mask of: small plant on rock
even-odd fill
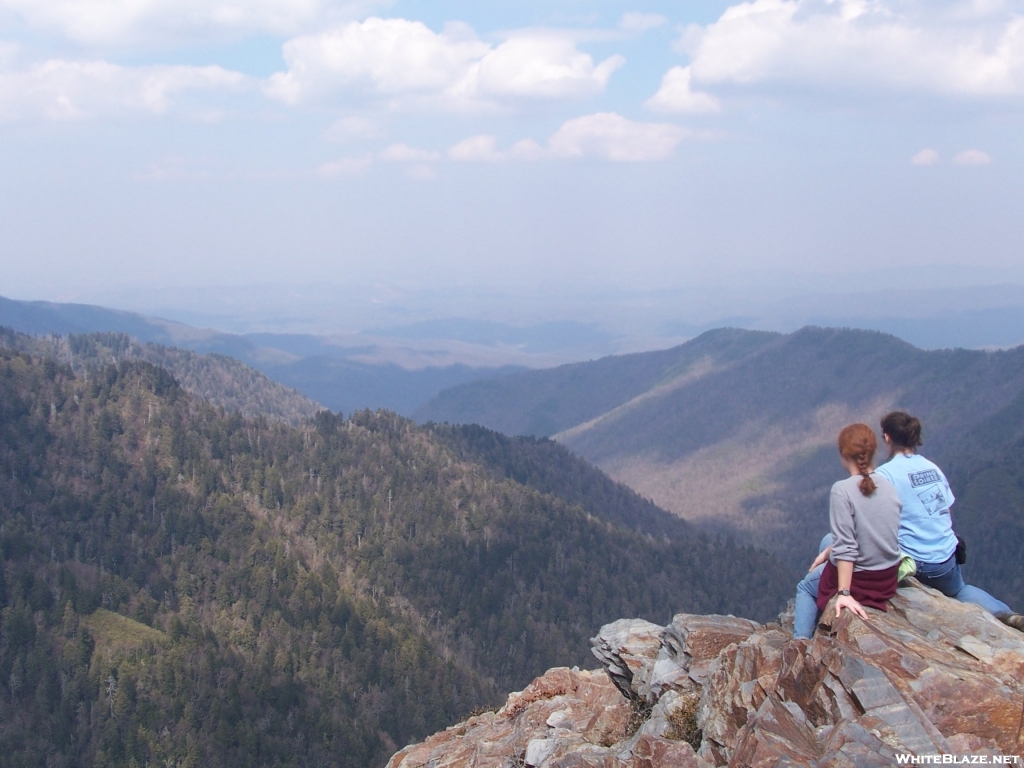
[[[631,710],[626,725],[624,738],[628,739],[636,733],[650,717],[652,712],[652,705],[640,698],[633,698],[630,700]]]
[[[702,739],[702,733],[697,723],[697,712],[700,696],[694,692],[681,697],[677,705],[668,715],[669,728],[665,734],[665,738],[688,742],[696,751],[700,747]]]

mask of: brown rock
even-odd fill
[[[754,634],[737,645],[727,646],[710,667],[704,686],[698,713],[698,724],[705,735],[700,754],[718,765],[729,761],[727,757],[735,745],[738,734],[775,686],[782,664],[781,647],[786,637],[780,632],[768,630],[763,634]]]
[[[687,742],[675,741],[647,735],[643,735],[631,745],[630,751],[621,753],[619,765],[634,768],[666,768],[670,766],[677,768],[710,768],[704,760],[697,756],[692,747]]]
[[[666,629],[647,621],[637,619],[629,620],[624,619],[602,627],[597,636],[591,639],[592,652],[600,661],[617,687],[628,699],[647,698],[639,694],[638,682],[648,680],[662,648],[662,636]]]
[[[623,620],[602,628],[593,641],[594,652],[606,668],[598,673],[555,668],[509,698],[502,710],[476,717],[394,755],[388,768],[506,768],[527,765],[537,768],[685,768],[785,766],[812,768],[869,768],[895,765],[899,755],[967,754],[1024,758],[1024,634],[1001,624],[978,607],[950,600],[912,580],[894,597],[887,612],[868,610],[867,621],[827,609],[813,640],[793,640],[786,617],[764,627],[736,617],[678,615],[665,629],[641,620]],[[699,750],[679,737],[684,716],[691,739],[693,704],[697,699],[696,724],[701,729]],[[637,711],[649,711],[649,718],[630,734],[626,725]]]
[[[579,674],[566,668],[555,668],[550,670],[541,677],[537,678],[525,689],[521,692],[511,694],[501,711],[505,716],[510,718],[518,715],[532,703],[536,701],[552,699],[556,696],[574,693],[579,689],[580,681]]]
[[[771,768],[784,761],[786,765],[811,767],[817,764],[819,750],[813,729],[798,707],[789,708],[773,695],[765,699],[755,714],[737,735],[737,743],[728,765],[740,768]]]
[[[897,762],[896,753],[862,725],[855,721],[843,721],[832,730],[817,766],[833,768],[890,768]]]
[[[746,619],[730,616],[678,614],[664,630],[664,643],[671,657],[682,667],[688,671],[690,677],[699,684],[703,684],[709,667],[723,649],[732,644],[741,642],[755,632],[761,625]]]
[[[506,768],[510,761],[525,760],[528,756],[540,763],[549,764],[570,752],[595,748],[599,751],[622,740],[631,711],[630,704],[614,686],[605,671],[579,671],[556,667],[536,679],[523,691],[510,695],[504,707],[497,711],[473,718],[398,752],[389,762],[389,768],[451,768],[466,766],[477,768]]]

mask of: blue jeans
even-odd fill
[[[819,580],[826,564],[822,563],[806,575],[797,585],[794,615],[794,639],[811,638],[817,625],[819,613],[816,602]],[[819,545],[819,554],[832,544],[832,537],[830,532],[824,536]]]
[[[959,601],[978,605],[996,617],[1002,619],[1014,613],[1006,604],[977,587],[965,584],[959,564],[955,563],[955,555],[941,563],[927,563],[917,562],[916,578],[923,584]]]

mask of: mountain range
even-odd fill
[[[969,577],[1008,599],[1024,589],[1024,574],[1018,554],[1024,538],[1024,347],[994,352],[955,350],[923,351],[892,336],[877,332],[809,327],[791,334],[722,329],[708,332],[683,345],[663,351],[613,357],[546,370],[517,373],[447,389],[415,412],[417,420],[477,424],[506,433],[551,437],[654,502],[688,520],[769,547],[797,568],[813,559],[816,543],[827,527],[827,496],[830,484],[842,476],[834,441],[843,424],[860,420],[877,428],[882,414],[902,408],[923,418],[925,443],[922,452],[944,467],[959,499],[954,511],[957,528],[973,543]]]
[[[639,615],[663,623],[675,612],[738,614],[764,621],[781,610],[827,523],[827,490],[840,473],[833,440],[840,426],[855,419],[874,424],[890,408],[905,407],[925,419],[925,453],[944,466],[956,492],[955,522],[969,543],[969,579],[1010,602],[1024,590],[1019,554],[1024,538],[1024,352],[922,351],[887,334],[811,327],[789,335],[718,328],[674,349],[496,376],[445,390],[415,412],[422,425],[388,411],[332,413],[236,360],[134,339],[120,332],[33,336],[0,331],[0,450],[0,681],[0,764],[379,765],[398,747],[489,706],[553,664],[587,664],[587,637],[614,617]],[[250,344],[267,355],[266,340],[213,336],[195,344]],[[312,359],[322,339],[291,340]]]
[[[331,409],[348,412],[364,408],[385,408],[406,415],[442,389],[480,378],[523,368],[506,362],[507,354],[496,356],[470,342],[434,342],[428,337],[435,329],[429,324],[397,328],[398,341],[365,334],[339,336],[263,333],[233,334],[91,305],[17,300],[0,297],[0,325],[22,333],[36,336],[123,332],[139,342],[234,358]],[[590,339],[585,329],[554,324],[521,337],[529,344],[541,345],[553,336]],[[465,329],[445,326],[442,330],[466,336]],[[458,355],[460,345],[468,348]]]
[[[167,366],[189,391],[232,410],[245,400],[254,406],[244,414],[283,418],[295,425],[319,406],[295,393],[289,402],[271,379],[295,383],[305,393],[323,392],[326,403],[396,403],[420,421],[481,424],[504,433],[550,436],[661,506],[707,529],[768,546],[796,569],[813,553],[825,492],[836,474],[832,437],[845,421],[856,419],[875,424],[883,411],[904,406],[926,419],[927,454],[937,459],[958,482],[958,526],[965,530],[989,530],[996,520],[1013,532],[1019,527],[1019,469],[1012,465],[1013,401],[1020,388],[1019,351],[922,350],[879,332],[810,328],[791,334],[718,328],[673,349],[610,357],[538,371],[516,371],[503,375],[495,368],[426,367],[415,370],[343,357],[360,353],[322,337],[266,334],[230,335],[90,306],[0,301],[0,313],[33,331],[101,325],[235,354],[267,372],[264,377],[217,351],[205,355],[122,339],[117,345],[148,351],[142,358]],[[419,323],[395,332],[414,338],[449,333],[473,342],[473,328],[457,323]],[[1020,578],[992,558],[978,558],[971,575],[998,591],[1000,578]],[[1004,444],[971,437],[1003,409],[1009,409],[999,425]],[[983,555],[996,545],[997,535],[977,543]],[[572,328],[559,328],[557,334],[578,333]],[[476,380],[444,388],[466,377]],[[99,342],[103,356],[113,350]]]

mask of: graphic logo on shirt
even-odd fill
[[[908,474],[911,485],[914,488],[939,482],[939,476],[937,471],[932,469],[922,471]]]
[[[917,494],[922,504],[930,516],[940,513],[946,510],[949,506],[946,502],[941,487],[937,486],[936,487],[923,490]]]

